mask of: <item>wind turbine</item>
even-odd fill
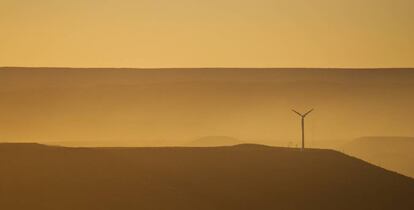
[[[305,129],[304,127],[305,117],[315,109],[312,109],[304,114],[302,114],[297,111],[293,109],[292,110],[292,111],[299,115],[301,118],[302,135],[302,146],[301,151],[304,151],[305,147]]]

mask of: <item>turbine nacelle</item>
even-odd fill
[[[293,109],[291,110],[294,112],[303,118],[304,118],[313,111],[315,110],[313,109],[312,109],[304,114],[302,114],[299,112]]]

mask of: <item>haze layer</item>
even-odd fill
[[[204,136],[225,136],[234,137],[244,142],[264,143],[273,145],[294,146],[300,143],[300,118],[290,110],[294,108],[302,112],[312,107],[316,110],[306,119],[307,146],[334,146],[342,139],[351,139],[363,136],[414,136],[411,120],[414,104],[412,93],[414,89],[414,71],[407,69],[378,70],[258,69],[162,69],[158,70],[116,69],[37,69],[4,68],[0,70],[0,92],[1,96],[0,111],[0,137],[1,141],[59,142],[73,142],[68,145],[146,146],[181,145]]]

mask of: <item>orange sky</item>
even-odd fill
[[[414,1],[410,0],[235,0],[62,0],[0,0],[0,66],[40,66],[109,67],[410,67],[414,66]]]

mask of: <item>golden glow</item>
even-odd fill
[[[60,1],[56,0],[0,0],[0,66],[60,66],[83,67],[224,67],[232,66],[247,67],[296,67],[405,67],[414,66],[414,1],[410,0],[253,0],[82,0]]]

